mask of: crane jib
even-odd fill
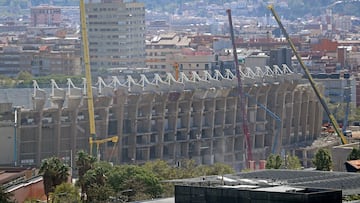
[[[320,92],[317,88],[315,83],[309,71],[303,62],[296,49],[286,30],[283,25],[273,6],[274,5],[269,5],[268,8],[271,12],[278,24],[284,35],[296,57],[301,67],[305,73],[314,91],[322,106],[324,110],[328,116],[332,125],[333,125],[334,129],[339,137],[340,137],[342,144],[348,144],[348,141],[341,130],[340,129],[339,125],[336,120],[332,113],[330,111],[323,97]]]

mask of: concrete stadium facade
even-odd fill
[[[223,74],[216,72],[212,75],[205,71],[201,77],[194,71],[189,77],[182,73],[177,81],[170,73],[164,79],[157,75],[150,81],[144,74],[137,80],[130,76],[121,82],[116,76],[106,84],[100,77],[94,92],[94,105],[97,139],[102,139],[116,135],[120,137],[118,144],[108,143],[100,145],[101,159],[111,161],[116,164],[129,163],[143,163],[150,160],[162,159],[175,164],[182,159],[193,159],[200,164],[209,164],[220,162],[229,164],[240,170],[247,167],[246,146],[243,130],[237,78],[229,71]],[[245,94],[245,104],[248,120],[248,127],[250,131],[253,160],[265,159],[272,152],[279,153],[284,149],[294,151],[299,144],[311,142],[321,134],[322,108],[310,85],[303,83],[300,75],[294,73],[285,65],[281,67],[245,68],[240,72]],[[29,102],[30,106],[17,107],[16,144],[16,159],[19,165],[39,165],[42,160],[50,156],[58,156],[74,163],[73,155],[80,149],[89,150],[89,126],[85,87],[78,88],[69,80],[67,88],[59,88],[53,80],[51,89],[41,89],[35,82]],[[2,112],[11,111],[15,104],[19,105],[19,99],[13,102],[3,102]],[[26,94],[16,89],[19,98]],[[7,95],[12,94],[10,90]]]

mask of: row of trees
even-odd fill
[[[52,75],[36,77],[25,71],[21,71],[17,76],[13,78],[4,76],[5,75],[0,75],[0,88],[4,88],[25,87],[32,87],[33,81],[34,80],[36,80],[39,85],[42,86],[49,86],[51,78],[52,79],[53,79],[59,84],[65,84],[67,83],[67,79],[69,78],[76,84],[82,84],[82,78],[85,76],[80,75],[76,76],[62,75]]]
[[[56,157],[52,157],[43,161],[40,170],[44,179],[45,192],[48,198],[55,202],[77,202],[81,199],[90,202],[102,202],[111,200],[122,201],[135,201],[173,195],[174,188],[172,184],[163,182],[163,180],[188,178],[206,175],[225,174],[234,173],[234,170],[230,166],[218,163],[211,166],[197,166],[193,160],[183,160],[179,167],[175,167],[162,160],[147,163],[141,166],[135,165],[118,165],[114,166],[107,162],[97,162],[95,158],[83,151],[77,153],[76,163],[76,167],[78,174],[78,180],[76,186],[66,183],[69,175],[68,166]],[[74,191],[81,190],[81,197]]]
[[[198,165],[192,160],[185,160],[181,161],[180,166],[169,165],[167,162],[160,160],[148,162],[141,166],[135,165],[118,165],[114,166],[107,162],[98,162],[95,157],[91,156],[83,151],[78,151],[76,158],[76,169],[78,176],[78,180],[75,186],[69,183],[69,166],[60,159],[56,157],[52,157],[43,161],[39,171],[43,176],[45,192],[47,199],[55,203],[66,202],[79,202],[83,201],[92,202],[101,202],[113,200],[120,202],[135,201],[160,197],[165,197],[172,196],[174,191],[173,185],[163,180],[180,179],[211,175],[218,175],[235,173],[230,166],[218,163],[211,166]],[[280,155],[271,155],[267,158],[266,169],[278,169],[282,168],[291,169],[301,169],[301,164],[298,157],[287,154],[283,160]],[[313,162],[317,170],[330,171],[332,168],[332,161],[329,150],[324,149],[320,149],[315,155]],[[0,202],[9,203],[11,198],[11,194],[5,192],[3,188],[0,188]],[[354,148],[348,157],[348,160],[360,159],[360,150]],[[81,190],[81,196],[78,194]],[[27,201],[32,203],[32,200]]]
[[[301,169],[301,163],[298,157],[297,156],[287,155],[286,155],[284,160],[282,159],[280,155],[277,155],[271,154],[267,159],[266,165],[266,169],[278,169],[283,168],[296,170]]]
[[[301,163],[298,157],[296,156],[290,155],[286,155],[284,159],[279,155],[277,155],[271,154],[267,159],[266,165],[266,169],[278,169],[282,168],[296,170],[301,169]],[[332,161],[331,156],[329,151],[325,149],[319,149],[315,155],[315,158],[313,159],[313,163],[316,168],[316,170],[329,171],[332,169]]]
[[[54,202],[62,202],[70,200],[74,202],[85,199],[89,202],[101,202],[113,199],[117,201],[135,201],[160,197],[165,197],[173,195],[174,186],[171,183],[163,182],[163,180],[180,179],[211,175],[231,174],[235,172],[230,166],[218,163],[211,166],[198,165],[192,160],[183,160],[179,167],[175,167],[162,160],[148,162],[141,166],[135,165],[119,165],[113,166],[107,162],[97,162],[95,157],[91,156],[83,151],[77,153],[76,166],[79,178],[75,187],[67,183],[68,173],[68,166],[58,158],[54,157],[44,160],[39,171],[43,174],[46,195],[51,198]],[[296,170],[301,169],[301,164],[298,156],[286,155],[284,160],[278,155],[271,154],[267,160],[266,169],[278,169],[283,168]],[[327,149],[319,149],[315,155],[313,163],[317,170],[328,171],[332,170],[332,161],[330,153]],[[347,160],[360,159],[360,150],[354,149],[349,155]],[[77,195],[78,187],[81,192],[81,198]]]
[[[299,158],[295,156],[287,155],[286,154],[285,159],[282,159],[280,155],[276,155],[272,154],[267,158],[266,168],[269,169],[278,169],[282,168],[291,169],[299,169],[301,168],[301,164]],[[326,171],[330,171],[332,170],[332,166],[333,164],[331,155],[328,149],[319,149],[315,155],[315,156],[312,162],[316,168],[316,170]],[[347,160],[356,160],[360,159],[360,149],[353,148],[350,154],[348,155]]]

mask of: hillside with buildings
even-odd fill
[[[270,3],[277,5],[279,5],[278,12],[282,15],[289,19],[294,19],[309,15],[317,16],[322,13],[325,9],[330,8],[336,13],[343,15],[348,15],[359,16],[359,1],[353,0],[342,1],[330,0],[313,1],[297,0],[286,1],[280,0],[270,1],[254,0],[256,1],[238,0],[224,0],[220,1],[208,0],[202,1],[180,0],[170,1],[172,0],[136,0],[139,2],[144,2],[147,9],[157,11],[173,13],[180,12],[180,13],[192,7],[197,9],[208,6],[215,6],[224,5],[229,8],[236,9],[251,9],[251,13],[246,14],[250,16],[263,16],[266,12],[266,6]],[[79,2],[76,0],[33,0],[29,1],[25,0],[0,0],[0,6],[6,7],[11,10],[16,9],[27,9],[31,6],[37,6],[43,4],[48,4],[58,6],[78,6]],[[93,2],[100,2],[100,0],[93,0]],[[205,16],[205,13],[201,14]]]

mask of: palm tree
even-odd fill
[[[85,183],[84,176],[86,173],[88,171],[93,168],[95,163],[96,163],[96,158],[92,156],[85,152],[85,151],[82,150],[77,153],[76,162],[76,167],[78,171],[79,180],[78,183],[81,189],[82,197],[85,192],[85,195],[87,191],[85,190],[87,189]]]
[[[49,198],[49,193],[54,192],[56,187],[57,186],[67,181],[69,175],[68,171],[69,169],[67,165],[62,162],[59,158],[55,157],[51,157],[51,158],[46,159],[42,162],[39,173],[42,173],[45,193],[47,197],[47,201]]]

